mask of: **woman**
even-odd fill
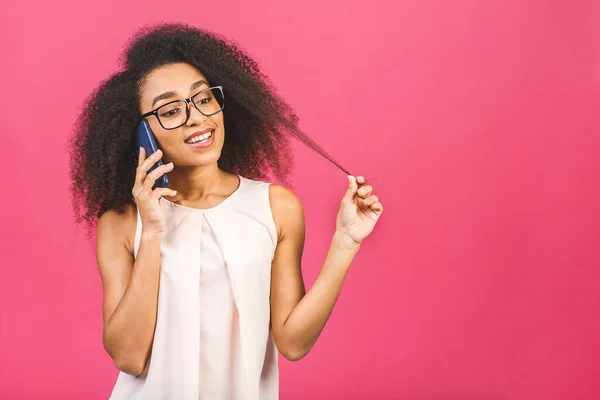
[[[304,358],[316,341],[338,298],[346,273],[364,238],[372,231],[384,208],[362,177],[349,176],[348,189],[342,198],[329,251],[315,284],[306,294],[300,268],[304,239],[303,208],[297,196],[285,187],[263,181],[270,173],[283,179],[291,167],[288,133],[314,145],[298,128],[295,113],[276,94],[254,61],[234,44],[214,34],[181,24],[167,24],[138,31],[125,51],[124,68],[102,84],[87,101],[76,126],[71,163],[72,188],[77,217],[96,230],[97,261],[103,284],[103,344],[120,373],[110,399],[278,399],[277,350],[290,361]],[[161,150],[149,155],[136,144],[136,126],[143,120],[147,121]],[[169,186],[152,188],[162,174],[168,174]],[[148,171],[161,158],[165,165]]]

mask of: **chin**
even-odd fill
[[[220,149],[206,149],[201,152],[197,152],[191,155],[188,154],[184,163],[185,165],[192,166],[208,166],[217,163],[221,155]]]

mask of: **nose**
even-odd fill
[[[186,125],[196,124],[200,124],[204,122],[209,117],[207,117],[199,111],[193,103],[194,102],[190,101],[187,104],[189,115],[188,122],[187,120]]]

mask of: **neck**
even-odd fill
[[[169,200],[174,201],[182,200],[190,202],[201,200],[211,195],[227,191],[234,175],[219,169],[217,164],[215,163],[209,166],[176,167],[168,174],[169,180],[169,188],[173,189],[177,191],[177,195],[169,198]]]

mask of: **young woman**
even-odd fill
[[[363,241],[373,229],[383,211],[382,204],[362,177],[349,176],[348,190],[343,194],[329,251],[315,283],[306,294],[300,267],[305,233],[302,205],[297,196],[285,187],[263,181],[269,176],[284,178],[292,166],[287,137],[291,134],[316,147],[297,127],[297,119],[290,107],[278,97],[254,61],[234,44],[218,35],[180,24],[165,24],[140,30],[129,43],[124,56],[124,69],[103,82],[87,101],[76,126],[71,162],[72,189],[77,217],[95,231],[97,260],[103,286],[104,347],[120,371],[111,399],[278,399],[277,351],[291,361],[302,359],[314,345],[334,306],[351,263]],[[149,155],[137,146],[136,129],[142,119],[147,121],[161,150]],[[169,186],[152,188],[162,174],[168,174]],[[161,158],[165,165],[148,171]]]

